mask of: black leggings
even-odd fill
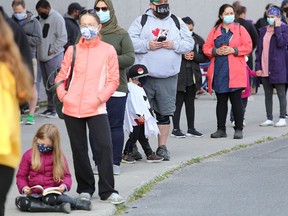
[[[4,216],[5,209],[5,205],[6,197],[12,183],[14,174],[14,169],[10,167],[2,165],[0,165],[0,202],[0,216]]]
[[[194,103],[197,89],[196,90],[196,85],[191,85],[193,86],[188,86],[186,87],[186,91],[177,91],[176,98],[176,109],[173,118],[173,125],[174,129],[180,129],[180,124],[179,126],[181,111],[183,104],[184,103],[185,103],[185,107],[187,123],[188,129],[194,129],[195,109]]]
[[[216,93],[217,101],[216,111],[217,121],[217,129],[221,130],[226,131],[226,121],[228,109],[228,99],[230,99],[231,104],[235,122],[235,126],[234,129],[237,130],[242,130],[243,128],[243,119],[244,113],[241,96],[242,92],[242,90],[236,90],[236,91],[225,93]]]
[[[145,136],[145,130],[144,125],[139,125],[137,126],[133,126],[133,131],[134,132],[130,133],[129,138],[126,143],[124,151],[124,154],[132,153],[134,147],[137,141],[138,140],[142,147],[147,157],[151,155],[153,152],[149,143],[148,137],[147,139]]]

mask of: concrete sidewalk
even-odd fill
[[[135,190],[152,180],[157,176],[163,173],[179,166],[189,160],[199,157],[207,156],[225,149],[230,149],[237,145],[244,144],[252,144],[258,141],[264,140],[269,137],[274,138],[286,135],[288,131],[288,127],[277,128],[275,127],[260,127],[259,124],[266,120],[263,90],[261,87],[258,93],[252,96],[248,103],[245,119],[246,125],[243,132],[244,138],[240,140],[233,139],[234,131],[227,117],[227,131],[228,137],[219,139],[211,139],[210,134],[216,131],[216,101],[208,95],[203,95],[196,100],[196,114],[195,125],[197,130],[205,135],[203,138],[196,138],[192,137],[182,138],[169,138],[167,145],[171,155],[171,160],[167,162],[155,163],[147,163],[145,158],[133,164],[121,164],[121,175],[115,177],[116,190],[123,196],[127,198],[132,195]],[[52,123],[58,126],[62,137],[62,147],[69,162],[70,168],[73,178],[73,185],[71,191],[67,194],[77,197],[76,188],[76,184],[73,167],[71,149],[70,151],[69,141],[64,123],[61,119],[49,119],[37,117],[35,125],[31,126],[22,125],[22,152],[31,147],[31,141],[37,129],[44,123]],[[70,215],[105,216],[112,215],[115,211],[115,205],[103,203],[99,202],[98,190],[96,190],[92,200],[93,206],[93,210],[89,212],[85,211],[72,211]],[[19,195],[15,183],[13,183],[6,203],[6,216],[15,216],[20,213],[16,208],[14,204],[15,197]],[[274,122],[278,122],[279,110],[279,104],[277,95],[274,95],[274,104],[273,108],[274,118]],[[186,121],[184,111],[181,118],[181,128],[185,133],[187,130]],[[158,141],[154,138],[150,140],[152,148],[156,150]],[[61,215],[64,213],[49,213],[49,215]],[[33,213],[36,216],[44,213]],[[139,149],[144,157],[141,146]],[[97,183],[99,177],[95,176]],[[24,212],[20,214],[32,214]]]

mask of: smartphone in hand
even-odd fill
[[[159,36],[157,40],[157,42],[161,42],[166,40],[166,37],[164,36]]]

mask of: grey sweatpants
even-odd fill
[[[51,92],[46,90],[46,84],[51,73],[55,71],[56,69],[61,67],[61,63],[63,59],[63,51],[56,56],[50,60],[45,62],[39,60],[41,71],[44,87],[46,91],[48,104],[47,108],[51,110],[55,110],[55,106],[53,100],[53,96]],[[54,85],[55,76],[51,76],[49,80],[49,86],[50,86]]]
[[[280,113],[280,118],[285,118],[286,112],[287,103],[286,99],[285,88],[285,83],[274,84],[270,84],[269,79],[269,77],[262,77],[262,82],[264,90],[265,96],[265,101],[266,113],[267,119],[272,120],[273,120],[273,86],[275,87],[279,101]]]

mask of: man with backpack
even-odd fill
[[[181,60],[181,55],[193,50],[194,43],[189,30],[185,23],[181,19],[170,13],[170,10],[168,0],[150,0],[149,8],[145,14],[139,17],[133,22],[128,31],[133,43],[136,55],[135,64],[144,64],[148,69],[149,73],[147,77],[147,81],[144,87],[148,98],[157,120],[160,133],[158,137],[158,148],[156,152],[158,156],[163,157],[166,161],[170,159],[169,153],[166,146],[167,139],[170,132],[170,116],[173,116],[175,109],[176,93],[178,74],[180,70]]]

